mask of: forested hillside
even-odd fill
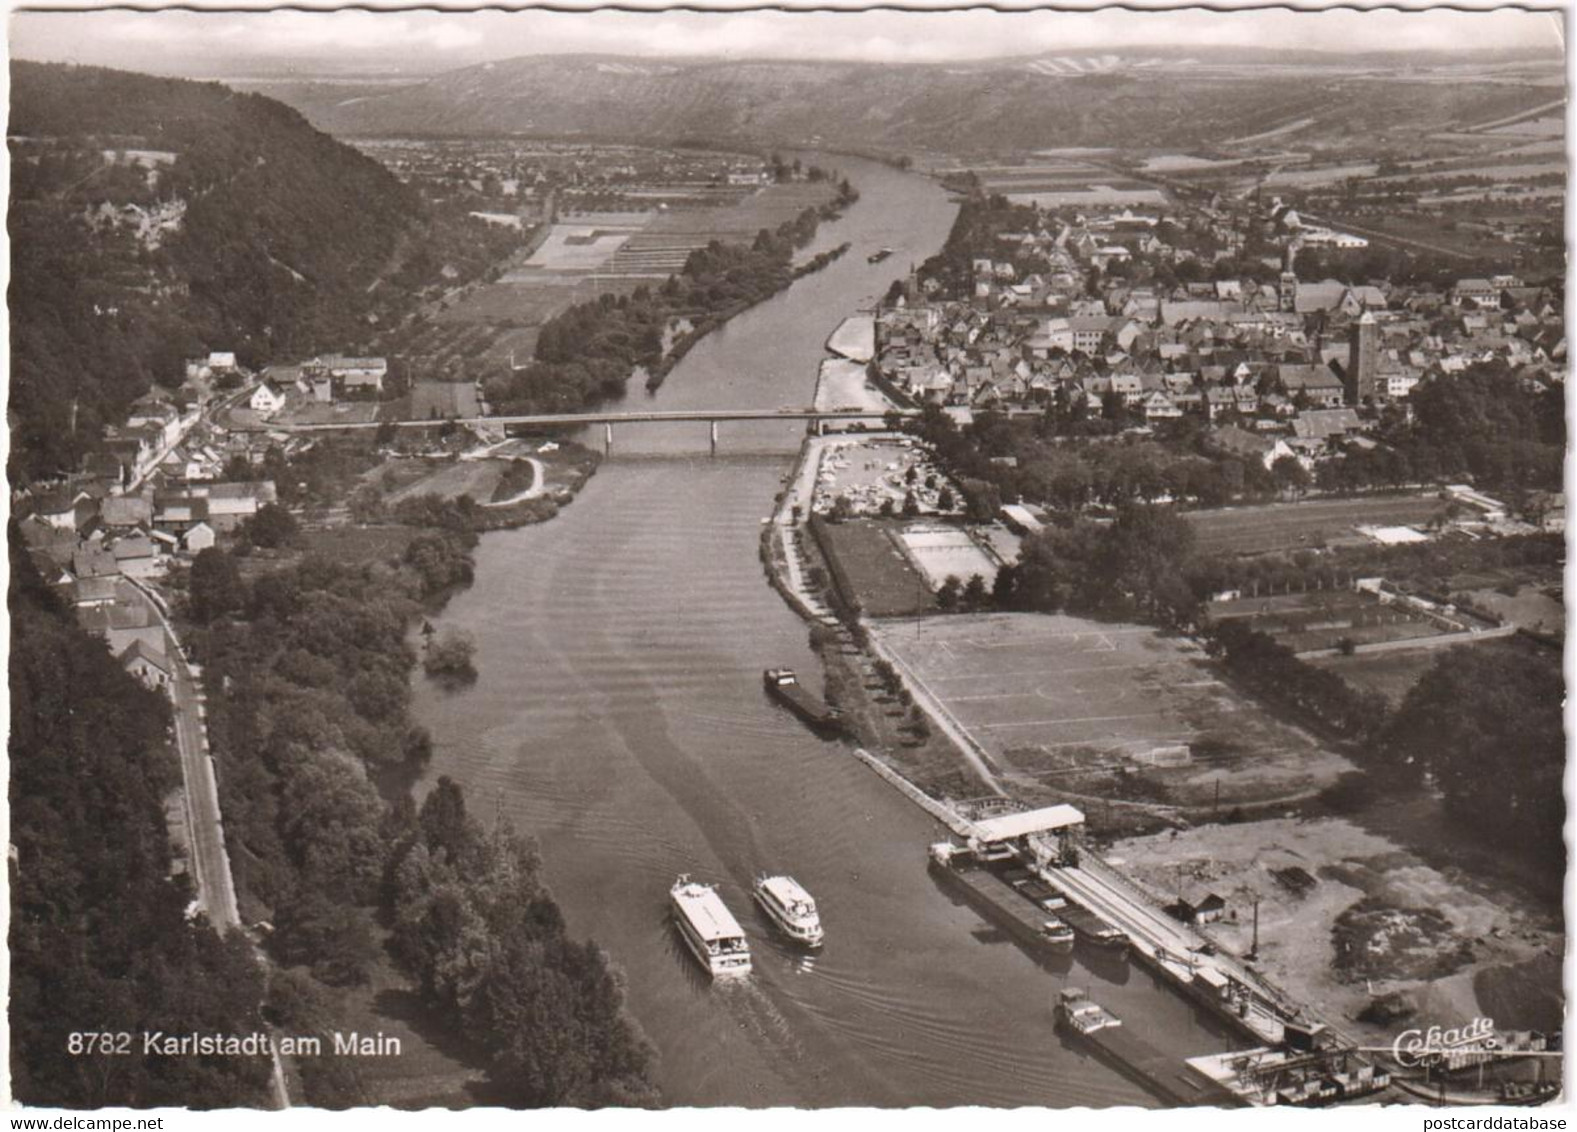
[[[10,678],[11,995],[9,1004],[12,1092],[22,1103],[68,1107],[180,1105],[207,1108],[266,1104],[269,1064],[264,1058],[147,1056],[140,1045],[142,1032],[247,1034],[262,1029],[263,973],[243,935],[223,940],[204,923],[188,925],[183,914],[192,892],[184,878],[172,879],[163,803],[180,776],[167,736],[168,704],[122,669],[99,642],[83,633],[40,581],[13,539]],[[123,1052],[107,1054],[83,1047],[86,1033],[136,1034]]]
[[[370,290],[402,236],[418,227],[420,201],[381,165],[310,127],[297,112],[262,96],[239,94],[216,84],[164,79],[104,69],[16,62],[11,73],[12,202],[7,222],[12,242],[12,477],[29,478],[72,465],[151,383],[180,384],[184,357],[233,349],[244,363],[324,350],[350,352],[370,334],[369,315],[387,298]]]

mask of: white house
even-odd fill
[[[261,382],[249,399],[249,407],[267,416],[274,414],[285,405],[286,399],[284,390],[270,382]]]
[[[205,549],[211,548],[215,545],[216,537],[215,531],[208,523],[199,521],[187,529],[181,537],[181,545],[188,554],[195,555]]]

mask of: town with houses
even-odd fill
[[[152,389],[106,414],[40,378],[32,440],[69,420],[70,457],[40,445],[31,482],[12,480],[14,605],[58,620],[147,713],[171,765],[149,768],[140,819],[166,825],[156,864],[173,928],[246,939],[236,964],[259,977],[223,1008],[279,1031],[331,1017],[398,1032],[419,1060],[365,1071],[272,1055],[245,1087],[271,1104],[471,1104],[497,1095],[528,1107],[659,1104],[655,1052],[673,1103],[1159,1104],[1227,1107],[1421,1101],[1540,1105],[1559,1094],[1564,933],[1557,882],[1564,592],[1565,293],[1545,231],[1516,248],[1479,242],[1547,219],[1542,205],[1483,219],[1467,197],[1440,244],[1384,226],[1386,172],[1340,176],[1335,142],[1288,161],[1263,142],[1308,124],[1245,121],[1242,137],[1168,156],[1150,148],[840,149],[820,136],[633,144],[618,136],[382,132],[345,143],[340,178],[374,171],[395,212],[446,238],[342,294],[402,293],[304,336],[195,330],[137,372]],[[162,260],[202,210],[155,198],[187,157],[104,130],[87,151],[93,176],[148,190],[72,212],[95,242],[136,241],[129,262]],[[25,855],[29,971],[50,971],[49,826],[30,813]],[[851,988],[870,1007],[882,1059],[817,1064]],[[576,1043],[615,1065],[606,1090],[542,1081]],[[1409,1064],[1393,1034],[1483,1024],[1483,1034]],[[959,1080],[910,1078],[872,1095],[879,1071],[956,1055]],[[679,878],[626,900],[631,850]],[[480,940],[493,1018],[454,979]],[[24,137],[40,187],[62,179],[50,138]],[[722,900],[773,857],[748,890],[764,914],[739,925]],[[56,774],[59,734],[39,727],[29,768]],[[598,82],[656,81],[644,64],[602,61]],[[1022,1067],[999,1057],[1002,1026],[1032,1036]],[[317,120],[286,120],[292,152],[315,153]],[[751,1094],[760,1066],[791,1046],[804,1057]],[[849,978],[811,958],[824,938],[817,899]],[[713,977],[753,977],[753,996],[708,996]],[[322,114],[355,102],[337,90],[297,92]],[[1072,71],[1101,90],[1115,55]],[[913,1017],[955,1015],[940,1045]],[[882,854],[844,838],[850,811]],[[1508,124],[1551,110],[1528,95]],[[1496,833],[1457,839],[1464,814]],[[95,333],[124,312],[93,303]],[[658,918],[679,934],[654,950]]]
[[[1278,199],[1256,220],[1279,249],[1277,282],[1228,279],[1165,286],[1131,284],[1134,265],[1158,268],[1199,260],[1196,253],[1165,239],[1161,234],[1208,226],[1227,259],[1244,243],[1240,226],[1211,209],[1186,221],[1125,209],[1102,216],[1048,217],[1039,230],[998,233],[999,254],[973,259],[973,294],[966,300],[938,301],[942,286],[935,278],[909,286],[878,322],[878,370],[913,399],[958,410],[1038,411],[1059,399],[1076,414],[1153,425],[1195,414],[1213,423],[1215,443],[1235,456],[1260,458],[1268,469],[1279,455],[1292,454],[1308,466],[1345,445],[1364,446],[1380,409],[1406,406],[1409,391],[1427,374],[1460,372],[1475,362],[1504,361],[1515,380],[1537,388],[1563,382],[1568,350],[1559,297],[1512,275],[1461,278],[1448,289],[1304,278],[1297,269],[1302,248],[1364,246],[1364,238],[1305,226]]]
[[[150,686],[170,687],[174,673],[161,601],[146,584],[214,546],[231,547],[242,525],[279,500],[275,482],[262,474],[265,454],[272,448],[288,458],[316,442],[310,437],[226,427],[238,411],[249,425],[271,418],[289,399],[299,404],[371,405],[382,391],[388,363],[382,358],[328,356],[254,373],[240,366],[232,352],[214,352],[186,363],[184,381],[174,390],[157,389],[134,402],[124,426],[111,430],[101,450],[89,456],[82,471],[55,485],[25,489],[16,500],[31,512],[20,524],[21,537],[40,574],[76,608],[83,627],[103,637],[123,665]]]

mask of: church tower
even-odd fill
[[[1302,241],[1296,237],[1289,240],[1284,250],[1282,270],[1278,287],[1279,309],[1284,312],[1295,312],[1296,302],[1298,287],[1298,280],[1295,269],[1296,255]]]
[[[1344,382],[1349,403],[1357,407],[1377,399],[1380,342],[1378,325],[1372,313],[1366,311],[1351,327],[1349,358]]]

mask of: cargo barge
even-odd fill
[[[930,846],[929,861],[934,873],[952,884],[984,915],[1034,953],[1067,952],[1074,943],[1074,934],[1060,916],[1049,911],[1009,885],[1002,877],[975,864],[957,853],[951,844],[944,842]]]
[[[1128,935],[1090,910],[1070,903],[1062,913],[1063,917],[1080,939],[1099,947],[1115,951],[1126,951],[1131,943]]]
[[[799,682],[793,670],[786,668],[773,668],[763,671],[763,685],[768,694],[792,711],[813,728],[828,734],[837,734],[844,726],[839,712],[820,698],[807,691]]]
[[[1089,1045],[1164,1101],[1179,1106],[1244,1107],[1244,1101],[1182,1060],[1166,1056],[1121,1023],[1120,1019],[1088,998],[1084,989],[1069,986],[1060,992],[1056,1006],[1057,1023],[1069,1034]]]

